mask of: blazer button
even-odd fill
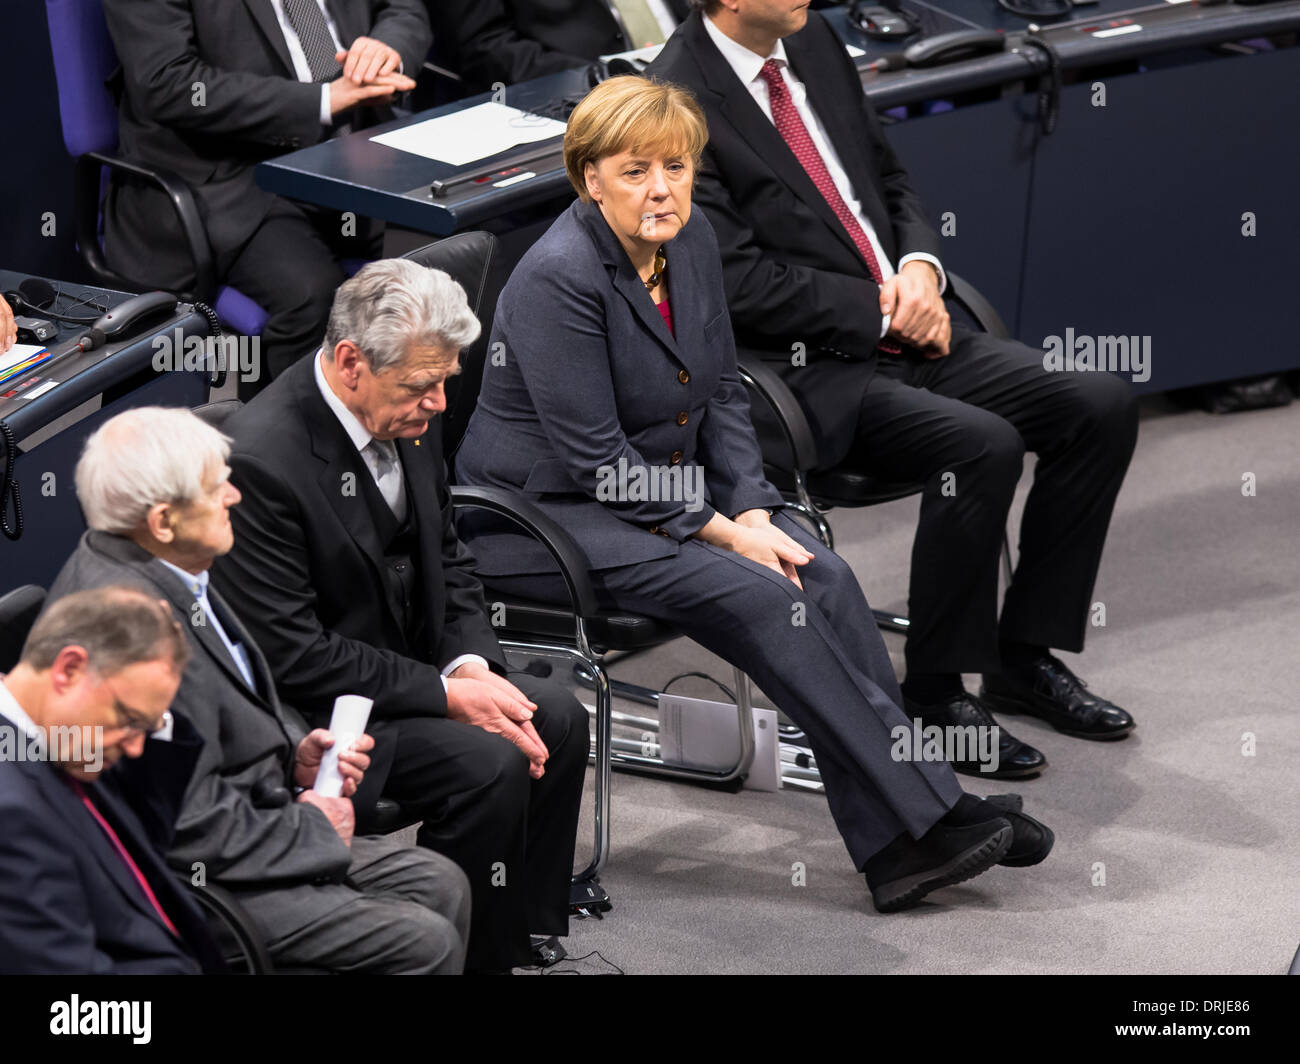
[[[677,378],[681,384],[689,384],[691,377],[690,373],[685,369],[683,369],[678,372]]]
[[[681,411],[676,417],[676,423],[680,426],[687,424],[689,416],[687,411]]]
[[[680,464],[684,457],[684,452],[680,450],[676,450],[672,453],[670,461],[672,465]]]
[[[649,530],[650,534],[659,534],[660,530],[659,526],[651,526]]]

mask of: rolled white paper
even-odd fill
[[[338,769],[338,753],[352,741],[364,734],[373,701],[363,696],[353,695],[341,695],[336,698],[332,712],[329,729],[336,741],[323,755],[313,789],[324,797],[341,797],[344,780]]]

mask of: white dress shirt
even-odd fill
[[[297,79],[301,82],[310,83],[314,81],[308,62],[296,31],[289,21],[284,9],[283,0],[269,0],[282,30]],[[320,120],[322,125],[332,125],[333,119],[330,101],[329,82],[321,84]],[[336,24],[331,17],[323,0],[317,0],[332,38],[339,52],[345,50],[340,40]]]
[[[191,573],[159,557],[158,560],[179,578],[201,606],[205,622],[213,629],[227,649],[250,690],[257,690],[249,657],[242,643],[235,643],[222,626],[208,599],[209,573],[205,571],[198,574]]]
[[[374,453],[367,448],[373,437],[334,392],[324,374],[323,365],[324,354],[322,349],[315,356],[315,379],[323,399],[338,420],[361,456],[378,489],[379,486],[379,471]],[[464,654],[455,658],[440,671],[445,689],[447,685],[447,677],[461,665],[468,662],[476,662],[487,668],[489,664],[482,656],[474,654]]]
[[[14,696],[3,682],[4,677],[0,676],[0,715],[6,718],[25,733],[30,738],[41,737],[41,731],[19,704]]]
[[[763,57],[727,36],[707,15],[703,17],[704,26],[712,41],[769,120],[774,124],[767,83],[759,74],[767,59],[776,60],[794,105],[827,169],[840,196],[865,233],[877,260],[884,281],[895,275],[896,269],[885,253],[870,219],[864,213],[851,182],[822,123],[808,102],[806,87],[790,67],[783,43],[779,38],[769,57]],[[897,269],[916,259],[930,263],[938,273],[940,294],[946,289],[946,275],[938,259],[927,253],[910,251],[900,258]],[[881,337],[886,334],[890,325],[890,315],[882,317]]]

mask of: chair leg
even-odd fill
[[[610,828],[609,819],[611,799],[610,793],[612,780],[612,692],[603,666],[598,662],[594,662],[596,673],[596,687],[597,709],[595,755],[594,837],[592,858],[587,868],[574,877],[576,883],[597,878],[606,861],[609,847]]]
[[[832,529],[823,512],[814,501],[808,488],[805,473],[801,470],[796,470],[794,474],[796,501],[786,503],[788,507],[802,514],[811,522],[818,537],[829,549],[834,550],[834,538]]]
[[[876,621],[878,628],[896,633],[907,634],[910,627],[910,622],[909,618],[887,611],[873,608],[872,613]]]
[[[747,775],[752,765],[755,753],[755,741],[753,715],[751,682],[747,674],[738,667],[733,667],[736,686],[738,724],[741,748],[739,761],[734,772],[735,778]]]

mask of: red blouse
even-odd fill
[[[675,336],[672,320],[671,311],[668,298],[666,298],[662,301],[657,303],[656,305],[670,332]]]

